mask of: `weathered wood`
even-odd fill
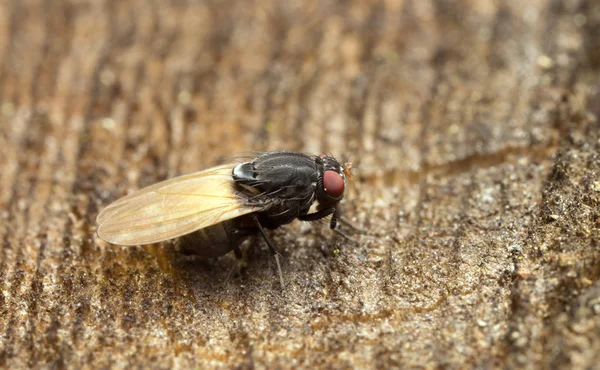
[[[142,368],[271,367],[466,367],[597,367],[600,348],[600,3],[594,0],[484,1],[176,1],[11,1],[0,2],[0,366],[8,368],[43,367],[138,367]],[[318,225],[295,223],[272,233],[275,241],[287,255],[282,266],[288,287],[280,290],[273,259],[260,241],[248,250],[248,266],[241,276],[225,281],[234,256],[208,261],[181,259],[170,245],[128,248],[109,246],[94,235],[94,220],[100,208],[129,191],[174,175],[201,169],[247,151],[277,148],[350,157],[358,168],[345,204],[346,214],[369,232],[354,246]]]

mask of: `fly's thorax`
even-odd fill
[[[265,225],[271,229],[291,222],[300,215],[306,214],[315,199],[315,191],[318,180],[318,172],[315,161],[312,157],[300,153],[284,152],[270,152],[256,158],[252,161],[239,164],[232,169],[232,175],[238,191],[244,195],[248,202],[266,204],[265,210],[260,212],[259,215]]]
[[[300,153],[282,152],[270,152],[256,158],[252,161],[239,164],[233,168],[232,173],[233,179],[239,190],[249,196],[277,202],[283,200],[299,200],[304,201],[312,196],[314,189],[313,183],[317,181],[318,174],[314,161],[309,157]]]

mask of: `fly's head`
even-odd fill
[[[328,155],[323,154],[315,158],[318,174],[318,179],[316,193],[320,206],[334,206],[343,198],[346,185],[346,178],[351,178],[351,163],[347,163],[343,165],[333,157]]]

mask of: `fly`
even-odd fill
[[[342,164],[330,155],[311,156],[300,153],[284,151],[270,151],[244,163],[232,163],[177,177],[146,187],[107,206],[97,217],[97,232],[100,238],[112,244],[131,246],[154,243],[180,237],[185,251],[204,257],[217,257],[233,251],[238,259],[242,257],[239,245],[249,236],[261,234],[276,259],[282,286],[283,282],[278,258],[279,252],[267,235],[265,229],[275,229],[296,219],[304,221],[314,221],[331,216],[330,228],[337,231],[338,205],[344,195],[347,178],[351,178],[351,163]],[[317,204],[315,212],[309,213],[315,200]]]

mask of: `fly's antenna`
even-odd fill
[[[349,179],[353,179],[354,177],[352,170],[353,167],[352,162],[348,161],[349,162],[345,162],[342,167],[342,170],[345,176]]]

